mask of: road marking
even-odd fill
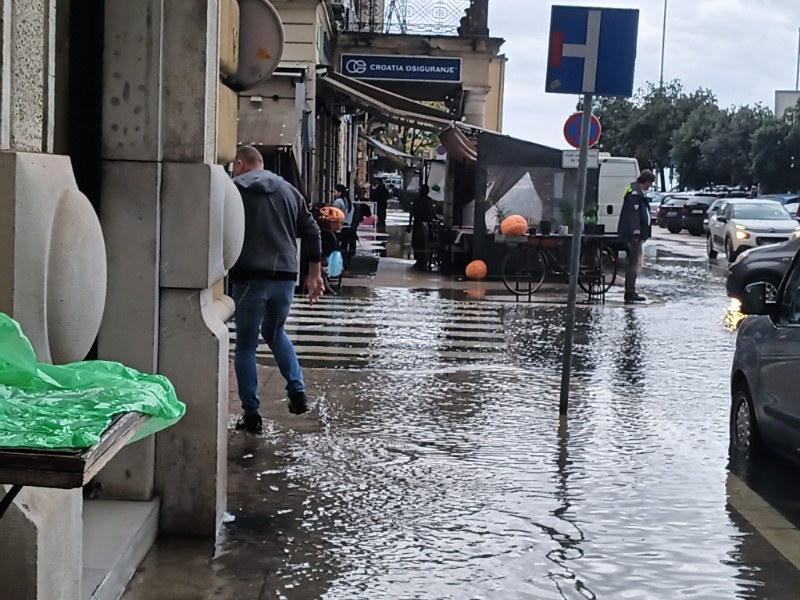
[[[755,528],[758,533],[796,568],[800,571],[800,532],[784,517],[774,508],[733,473],[729,473],[727,478],[726,487],[730,505]]]

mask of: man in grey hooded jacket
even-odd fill
[[[260,334],[268,345],[285,380],[290,403],[289,409],[294,415],[308,411],[303,375],[293,346],[285,332],[284,326],[289,314],[300,267],[298,263],[297,237],[302,239],[310,264],[306,284],[309,301],[313,303],[321,297],[324,289],[321,273],[321,244],[320,231],[299,191],[281,177],[264,169],[263,160],[259,152],[251,146],[243,146],[238,149],[233,167],[234,181],[242,196],[245,215],[245,232],[242,253],[230,273],[235,304],[236,344],[234,362],[239,394],[244,413],[236,427],[256,434],[262,430],[256,363],[256,353]]]

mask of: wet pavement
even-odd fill
[[[786,599],[799,597],[800,544],[792,545],[800,507],[796,471],[779,463],[740,465],[739,477],[728,470],[728,382],[737,318],[724,294],[724,265],[709,265],[695,239],[675,236],[652,244],[641,287],[664,300],[657,305],[628,309],[613,304],[578,308],[571,410],[566,423],[557,416],[564,307],[477,301],[431,291],[365,288],[312,308],[298,306],[290,325],[317,406],[309,416],[291,417],[281,396],[282,382],[263,353],[261,368],[266,430],[260,437],[230,432],[229,513],[216,548],[197,540],[163,538],[153,549],[125,595],[126,600],[239,599],[517,598],[522,599]],[[788,541],[775,550],[776,536]],[[230,413],[239,409],[233,393]]]

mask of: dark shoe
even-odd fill
[[[243,430],[249,433],[257,434],[262,433],[262,417],[257,414],[245,414],[240,418],[236,424],[236,430]]]
[[[646,297],[640,295],[634,292],[632,293],[626,293],[624,299],[624,303],[629,304],[646,302]]]
[[[294,392],[289,394],[289,409],[290,413],[297,415],[303,414],[309,411],[308,400],[305,392]]]

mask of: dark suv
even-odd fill
[[[745,289],[750,285],[763,282],[767,288],[767,301],[774,301],[780,284],[795,255],[800,249],[800,240],[792,240],[783,243],[756,248],[743,252],[729,268],[726,286],[728,296],[739,299],[743,298]]]
[[[707,219],[708,211],[711,205],[718,200],[717,196],[711,195],[696,195],[686,202],[682,209],[682,222],[683,226],[692,236],[700,236],[704,234],[704,223]]]

